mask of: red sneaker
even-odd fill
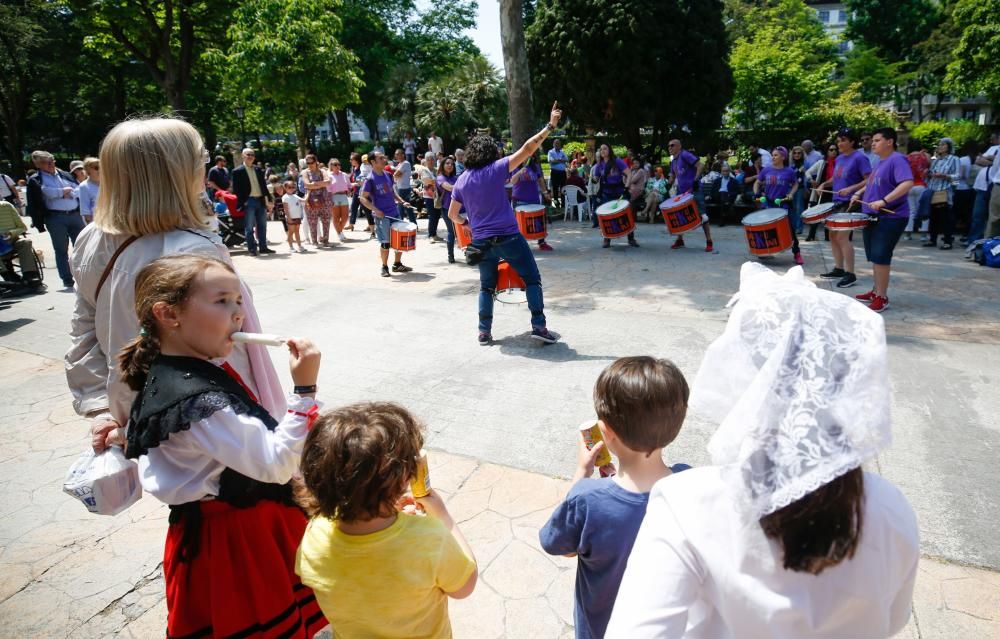
[[[794,260],[795,264],[799,265],[803,265],[804,261],[801,255],[801,253],[796,253],[794,256]]]
[[[704,251],[710,253],[714,252],[714,247],[712,243],[707,243],[705,248]]]
[[[684,247],[684,241],[682,236],[678,236],[671,248],[674,249],[678,249]]]
[[[888,298],[876,295],[872,300],[868,306],[868,308],[876,312],[880,313],[889,308],[889,302]]]
[[[542,251],[552,251],[554,250],[552,246],[547,243],[543,243],[539,245],[539,249]]]
[[[876,296],[874,288],[872,290],[866,293],[857,295],[856,294],[855,299],[864,302],[869,302],[873,301]]]

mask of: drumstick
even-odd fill
[[[821,193],[827,193],[836,195],[838,193],[836,191],[832,191],[821,189],[812,189],[815,191]],[[883,211],[891,213],[895,213],[895,210],[883,207],[879,210],[880,214]],[[873,202],[868,202],[857,200],[859,203],[866,205],[871,206]],[[848,202],[853,203],[853,199]]]
[[[284,346],[286,343],[286,338],[271,334],[250,333],[242,332],[234,332],[230,337],[235,342],[239,342],[257,344],[268,346]]]

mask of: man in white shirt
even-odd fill
[[[967,239],[967,245],[984,238],[990,207],[990,199],[992,180],[997,170],[994,166],[994,162],[1000,157],[1000,132],[995,132],[991,137],[991,147],[976,159],[976,164],[984,168],[977,174],[973,187],[975,197],[969,233]],[[971,259],[971,254],[966,257]],[[985,237],[993,237],[986,234]]]
[[[29,214],[36,229],[40,232],[49,231],[56,259],[57,269],[64,286],[71,289],[74,285],[74,280],[69,263],[69,244],[75,245],[77,237],[84,227],[84,222],[80,212],[78,182],[70,173],[57,169],[53,155],[41,150],[32,152],[31,158],[38,172],[29,179],[27,201]]]
[[[443,141],[440,137],[436,136],[436,134],[433,130],[428,137],[428,147],[435,155],[443,153]]]
[[[400,197],[406,202],[410,201],[412,194],[412,166],[405,156],[405,151],[402,149],[396,149],[394,157],[396,163],[393,174],[395,188]],[[397,215],[400,219],[404,219],[408,215],[412,218],[411,222],[416,222],[415,213],[408,209],[403,205],[397,203]]]
[[[761,147],[755,143],[750,143],[749,147],[750,151],[750,160],[752,164],[758,156],[761,160],[761,167],[767,167],[772,165],[771,153],[766,149]]]

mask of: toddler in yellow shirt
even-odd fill
[[[295,570],[304,584],[310,586],[337,639],[382,637],[449,639],[452,635],[448,612],[448,597],[460,599],[472,594],[479,572],[471,549],[436,492],[416,500],[427,516],[401,512],[409,482],[415,475],[423,438],[421,426],[405,408],[389,402],[355,403],[320,416],[307,436],[302,455],[301,471],[304,481],[296,496],[311,517],[296,557]]]

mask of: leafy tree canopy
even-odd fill
[[[952,15],[956,30],[961,34],[953,59],[947,66],[946,87],[953,92],[963,95],[987,94],[994,104],[1000,104],[1000,10],[1000,4],[994,0],[987,1],[975,0],[958,0]]]
[[[638,145],[638,128],[652,125],[664,137],[674,129],[712,129],[717,127],[732,91],[732,77],[726,62],[728,45],[721,17],[722,4],[717,0],[676,0],[650,3],[643,0],[580,0],[572,4],[555,0],[538,0],[532,25],[527,29],[526,40],[537,104],[547,107],[558,99],[570,118],[585,126],[615,129],[624,133],[630,145]]]

